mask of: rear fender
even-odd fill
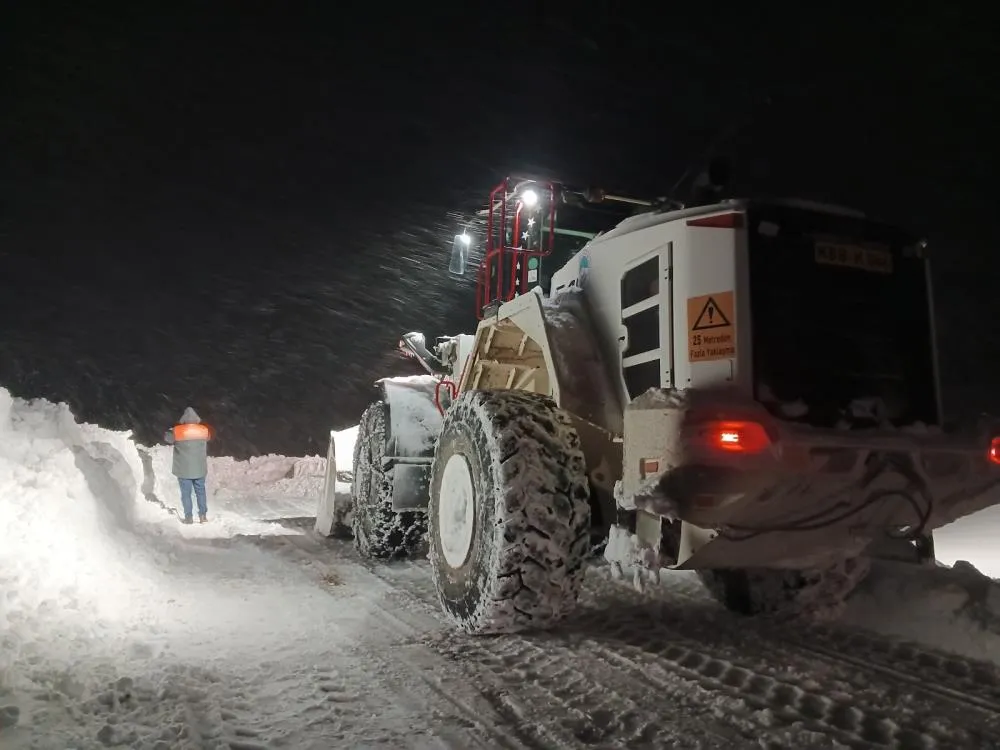
[[[523,390],[547,395],[572,417],[585,453],[593,500],[594,520],[606,530],[615,516],[614,483],[621,474],[621,447],[622,417],[620,400],[607,365],[593,336],[594,327],[582,291],[575,290],[547,300],[535,292],[524,294],[500,306],[495,316],[480,321],[458,391],[496,389]]]
[[[429,505],[429,488],[432,460],[422,460],[418,463],[395,459],[393,463],[394,467],[393,477],[392,506],[393,511],[426,511]]]
[[[500,306],[495,317],[483,319],[478,327],[469,362],[459,384],[459,392],[476,389],[513,389],[530,391],[550,396],[560,408],[618,437],[623,429],[621,401],[609,368],[593,335],[595,329],[582,291],[574,290],[546,300],[533,291]]]

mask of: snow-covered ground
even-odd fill
[[[947,565],[954,565],[957,561],[964,560],[971,562],[981,572],[995,579],[1000,579],[1000,511],[1000,506],[994,506],[958,520],[936,531],[935,536],[935,549],[939,561]]]
[[[426,562],[382,566],[358,561],[349,543],[320,539],[311,528],[325,468],[323,459],[265,456],[244,463],[216,457],[210,465],[208,525],[180,526],[178,490],[170,474],[168,448],[137,449],[127,435],[77,423],[63,405],[15,400],[0,388],[0,747],[4,750],[127,747],[169,750],[176,748],[564,748],[587,747],[825,748],[829,747],[1000,748],[1000,606],[995,583],[967,567],[928,569],[881,563],[849,604],[844,623],[794,628],[732,616],[712,603],[693,575],[664,572],[661,585],[641,596],[597,565],[590,571],[579,613],[554,633],[479,639],[455,633],[440,616]]]

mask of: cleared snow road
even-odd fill
[[[169,507],[177,504],[176,487],[163,469],[169,453],[157,449],[148,457],[158,481],[141,486],[142,460],[125,436],[74,422],[52,404],[4,401],[0,388],[0,741],[3,750],[126,747],[147,749],[380,748],[1000,748],[1000,673],[995,665],[966,657],[1000,655],[994,583],[945,574],[937,591],[924,594],[919,611],[883,597],[900,632],[924,615],[963,640],[950,642],[964,657],[846,627],[797,629],[731,616],[709,601],[693,577],[674,573],[645,597],[609,577],[602,566],[590,571],[580,611],[557,632],[475,639],[452,630],[439,612],[426,563],[383,565],[360,562],[349,544],[316,537],[307,519],[321,485],[322,462],[269,456],[241,466],[227,458],[216,461],[212,524],[184,528],[159,505],[142,500],[143,489]],[[873,585],[910,590],[930,574],[885,570]],[[871,622],[872,605],[863,591],[847,617]]]
[[[994,667],[915,645],[896,644],[878,635],[833,628],[798,631],[730,616],[705,598],[697,581],[685,575],[673,577],[649,599],[608,578],[600,568],[591,571],[580,616],[556,633],[479,639],[456,633],[441,620],[425,563],[363,565],[344,544],[306,537],[269,539],[263,542],[277,554],[302,560],[335,559],[340,570],[362,568],[372,577],[362,588],[379,614],[377,627],[354,647],[368,654],[375,640],[380,659],[399,675],[409,674],[452,705],[452,721],[476,715],[483,746],[510,746],[512,740],[529,747],[772,748],[881,747],[910,748],[1000,748],[1000,677]]]

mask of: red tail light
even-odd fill
[[[744,227],[744,214],[740,213],[727,213],[701,218],[688,220],[686,224],[693,227],[716,228],[738,229]]]
[[[705,425],[702,433],[712,447],[722,451],[734,453],[759,453],[767,449],[771,445],[771,440],[763,425],[756,422],[734,421],[712,422]],[[996,446],[1000,457],[1000,440]]]
[[[1000,437],[994,437],[991,442],[988,454],[988,458],[991,463],[1000,465]]]

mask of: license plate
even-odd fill
[[[843,243],[820,241],[815,243],[815,261],[820,264],[851,268],[872,272],[890,274],[893,270],[893,259],[890,251]]]

